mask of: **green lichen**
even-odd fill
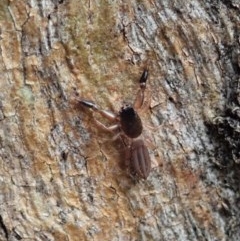
[[[10,17],[8,9],[8,1],[4,0],[1,0],[0,3],[0,21],[5,21],[9,19]]]
[[[99,83],[104,76],[102,74],[102,69],[118,57],[121,50],[121,46],[119,43],[118,38],[114,38],[116,35],[116,22],[115,13],[117,12],[115,4],[107,1],[103,1],[97,5],[92,4],[92,6],[87,9],[86,5],[83,9],[83,5],[79,0],[74,7],[69,5],[70,11],[72,15],[69,15],[67,20],[66,29],[70,37],[68,42],[66,43],[69,56],[74,59],[74,62],[79,69],[85,74],[86,78],[94,84]],[[79,8],[79,11],[74,10]]]

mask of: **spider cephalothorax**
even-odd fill
[[[128,137],[132,138],[136,138],[141,135],[143,129],[141,120],[139,116],[132,106],[128,105],[127,105],[123,107],[122,107],[119,113],[120,119],[120,124],[123,131]]]

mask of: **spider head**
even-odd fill
[[[136,117],[136,113],[132,106],[128,104],[125,104],[121,109],[119,113],[120,117],[121,120],[129,122],[134,121],[134,120]]]

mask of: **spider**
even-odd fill
[[[115,124],[108,127],[99,121],[94,118],[97,126],[107,131],[113,132],[118,130],[119,136],[122,140],[126,148],[125,162],[133,174],[139,178],[146,179],[149,175],[151,168],[151,162],[148,150],[141,136],[143,129],[142,122],[137,112],[143,108],[144,99],[145,95],[146,83],[148,76],[148,71],[146,68],[143,72],[139,82],[140,87],[137,93],[137,95],[133,104],[126,104],[122,107],[118,113],[113,113],[109,111],[101,109],[100,107],[93,102],[89,100],[78,100],[81,105],[88,108],[106,118]]]

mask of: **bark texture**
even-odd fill
[[[63,241],[92,240],[115,240],[208,241],[239,241],[240,233],[240,152],[239,129],[240,111],[240,86],[239,82],[240,66],[240,4],[238,0],[172,0],[135,0],[131,1],[99,0],[92,1],[76,0],[2,0],[0,4],[0,66],[1,70],[0,87],[0,240],[59,240]],[[91,113],[79,107],[74,97],[77,91],[79,98],[91,99],[104,108],[119,111],[123,101],[133,101],[138,87],[138,80],[145,66],[149,68],[150,76],[148,84],[152,96],[151,109],[142,114],[144,129],[143,135],[150,152],[153,168],[147,180],[134,182],[122,167],[122,143],[112,139],[112,135],[98,130],[95,126]]]

